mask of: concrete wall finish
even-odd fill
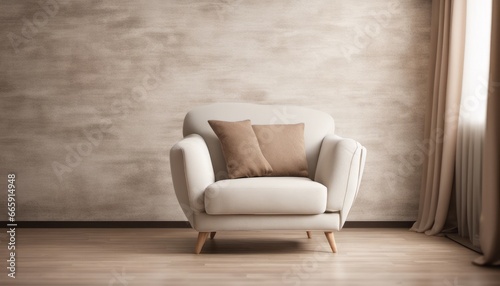
[[[350,220],[412,220],[416,218],[421,170],[422,145],[429,63],[430,23],[430,0],[390,1],[383,0],[245,1],[120,1],[116,0],[96,1],[44,0],[40,1],[0,1],[0,169],[2,190],[6,190],[7,174],[14,171],[17,176],[17,219],[34,221],[59,220],[184,220],[172,187],[168,155],[169,148],[180,138],[183,115],[195,106],[218,102],[243,102],[301,105],[328,112],[335,118],[338,134],[358,140],[368,148],[368,160],[359,196],[351,213]],[[0,195],[0,206],[6,206],[6,192]],[[7,220],[6,211],[1,211],[0,220]]]

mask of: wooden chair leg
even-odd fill
[[[325,232],[325,235],[328,241],[330,246],[333,253],[336,253],[337,251],[337,249],[334,237],[333,232]]]
[[[306,231],[308,239],[311,239],[312,236],[310,231]]]
[[[198,238],[195,249],[195,253],[198,254],[200,253],[203,246],[209,234],[209,232],[199,232],[198,237]]]
[[[216,234],[216,232],[211,232],[210,235],[210,239],[214,239],[214,238]]]

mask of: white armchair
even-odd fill
[[[358,192],[366,157],[366,150],[359,142],[334,135],[334,119],[326,113],[308,108],[293,106],[262,105],[242,103],[218,103],[193,109],[185,116],[183,128],[184,138],[172,147],[170,154],[171,170],[175,192],[182,209],[193,228],[199,232],[195,253],[199,254],[209,233],[212,239],[217,231],[284,230],[294,230],[307,231],[308,238],[312,230],[325,232],[332,251],[337,252],[333,232],[342,229]],[[208,124],[208,120],[236,121],[250,119],[253,124],[282,124],[305,123],[304,140],[309,171],[309,178],[299,177],[263,177],[227,179],[227,171],[219,140]]]

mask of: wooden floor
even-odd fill
[[[500,285],[500,269],[482,268],[470,264],[477,254],[443,237],[429,237],[402,229],[345,229],[334,234],[339,252],[333,255],[323,232],[312,232],[312,238],[308,239],[305,232],[218,232],[214,240],[208,239],[200,255],[193,254],[197,233],[189,229],[17,229],[17,279],[8,278],[6,274],[7,244],[5,230],[0,235],[1,285],[181,285],[385,285],[441,285],[445,286],[486,285]]]

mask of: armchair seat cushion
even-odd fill
[[[206,213],[212,215],[261,214],[292,215],[301,214],[308,215],[321,214],[325,212],[327,201],[327,188],[323,185],[308,178],[292,177],[257,177],[255,178],[247,178],[220,180],[208,186],[205,191],[204,196]]]

